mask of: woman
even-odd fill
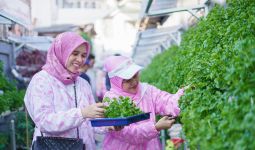
[[[169,129],[175,120],[168,117],[169,115],[173,116],[177,116],[179,114],[180,110],[178,106],[178,102],[179,98],[183,95],[184,90],[180,89],[176,94],[172,94],[162,91],[151,85],[144,83],[139,82],[139,72],[141,69],[141,67],[137,65],[130,59],[126,57],[122,56],[111,56],[107,58],[104,64],[104,68],[108,73],[110,79],[111,87],[110,91],[106,93],[104,97],[115,98],[122,96],[126,96],[130,97],[139,108],[145,112],[150,112],[150,119],[125,126],[121,131],[117,132],[114,131],[106,134],[103,145],[103,150],[159,150],[162,148],[159,139],[159,131],[163,129]],[[156,114],[160,115],[165,116],[156,123]]]
[[[90,47],[87,41],[75,33],[70,32],[59,34],[53,42],[48,52],[46,63],[42,68],[42,70],[34,75],[27,89],[26,94],[24,99],[27,110],[32,119],[36,125],[34,133],[33,141],[35,141],[37,136],[41,136],[41,132],[46,136],[52,136],[74,138],[78,136],[82,139],[86,147],[86,150],[94,150],[95,148],[94,133],[90,123],[89,118],[94,118],[103,117],[104,112],[103,103],[95,103],[90,87],[87,81],[79,77],[79,69],[84,63],[90,51]]]

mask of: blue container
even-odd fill
[[[118,118],[106,118],[92,119],[90,120],[93,127],[108,126],[123,126],[131,124],[137,122],[144,120],[146,120],[150,118],[150,113],[145,113],[141,114],[128,117]]]

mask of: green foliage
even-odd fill
[[[0,60],[0,90],[4,91],[2,92],[14,90],[16,89],[14,83],[11,82],[7,80],[3,73],[3,64]]]
[[[9,138],[8,137],[9,135],[5,133],[0,133],[0,150],[1,150],[7,149],[7,146],[9,142]]]
[[[0,108],[1,112],[3,112],[9,110],[13,111],[16,110],[23,105],[23,103],[24,91],[20,91],[14,90],[12,91],[8,91],[4,92],[1,96],[0,94],[0,103],[1,101]]]
[[[0,65],[0,90],[4,93],[0,95],[0,114],[8,110],[14,111],[12,110],[17,110],[17,108],[22,107],[24,95],[26,93],[23,90],[19,91],[16,87],[14,83],[15,82],[8,81],[4,75],[3,73],[2,62]]]
[[[15,118],[15,131],[16,145],[17,149],[26,149],[28,150],[31,144],[32,139],[34,130],[34,125],[32,121],[28,116],[28,119],[26,123],[26,119],[25,112],[23,111],[16,111],[18,112],[14,112]],[[10,129],[4,133],[0,133],[0,150],[10,149],[11,145],[10,140],[11,142],[10,135]],[[29,147],[26,147],[27,143],[27,135],[28,137],[28,145]],[[10,125],[10,121],[6,122],[7,123],[9,127]],[[26,132],[28,128],[28,136]]]
[[[85,40],[89,42],[90,46],[90,53],[93,53],[93,43],[91,39],[92,38],[88,36],[85,32],[81,32],[80,34],[83,38]]]
[[[124,97],[120,96],[118,99],[116,98],[111,99],[107,97],[102,100],[107,103],[108,103],[108,106],[104,109],[106,109],[105,116],[105,117],[109,118],[126,117],[136,115],[143,113],[133,102],[129,97]]]
[[[175,150],[175,148],[173,142],[171,140],[167,140],[166,142],[166,146],[165,150]]]
[[[23,100],[25,92],[22,90],[18,90],[15,85],[15,82],[9,81],[7,79],[4,75],[3,72],[2,63],[0,63],[0,88],[1,92],[0,97],[0,114],[6,111],[11,110],[9,111],[14,111],[18,110],[18,108],[22,107],[23,103]],[[10,136],[8,132],[4,133],[0,133],[0,149],[10,149]],[[25,134],[23,132],[19,132],[18,130],[19,126],[23,124],[24,126],[24,121],[22,122],[18,117],[16,121],[17,122],[19,123],[16,126],[17,139],[17,143],[19,144],[21,140],[19,137],[21,137],[25,138]],[[6,122],[7,124],[9,123],[7,122]]]
[[[15,123],[16,130],[15,128],[16,132],[16,141],[17,147],[25,147],[27,143],[26,144],[26,139],[27,135],[26,131],[28,128],[28,139],[29,141],[28,146],[31,146],[32,137],[33,137],[34,128],[34,124],[30,117],[27,118],[28,119],[26,123],[26,115],[25,112],[21,111],[22,112],[17,112],[16,115],[16,125]],[[29,147],[26,148],[29,149]]]
[[[238,150],[255,149],[255,144],[253,140],[255,137],[255,117],[251,117],[255,115],[254,99],[255,97],[255,0],[229,0],[226,8],[217,6],[210,12],[208,16],[198,23],[197,26],[190,28],[183,36],[180,46],[175,46],[155,57],[147,69],[142,72],[142,80],[150,83],[158,87],[163,90],[174,93],[179,86],[190,85],[193,87],[185,91],[185,95],[180,99],[181,115],[181,119],[186,137],[189,142],[191,149],[196,149],[198,145],[203,149],[212,149],[216,150],[227,149]]]

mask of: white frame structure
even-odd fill
[[[136,63],[142,66],[145,66],[150,63],[151,57],[152,59],[155,55],[160,53],[174,44],[177,45],[180,43],[180,33],[179,31],[180,27],[176,26],[174,27],[163,28],[157,29],[150,29],[143,31],[137,33],[137,36],[133,51],[133,58]]]

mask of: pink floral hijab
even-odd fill
[[[104,68],[108,73],[110,80],[111,87],[110,92],[116,93],[117,94],[121,96],[127,96],[133,99],[134,100],[139,100],[141,96],[141,83],[138,85],[136,94],[126,93],[128,92],[123,91],[122,85],[123,79],[124,81],[123,77],[125,77],[127,78],[125,79],[129,79],[132,77],[138,72],[140,71],[141,67],[133,63],[133,62],[130,58],[123,56],[111,56],[107,58],[104,63]],[[126,76],[128,73],[129,77],[126,77]],[[125,62],[127,62],[126,64],[125,66]],[[113,75],[110,74],[112,73]],[[115,71],[115,75],[114,73]]]
[[[90,46],[88,42],[86,41],[80,36],[74,32],[66,32],[59,34],[55,39],[51,45],[50,49],[48,50],[46,64],[41,68],[46,71],[50,74],[55,77],[59,80],[65,85],[73,83],[78,76],[79,76],[79,72],[75,73],[72,73],[67,70],[66,65],[69,57],[75,48],[76,48],[82,44],[86,44],[85,45],[88,57],[90,50]]]

